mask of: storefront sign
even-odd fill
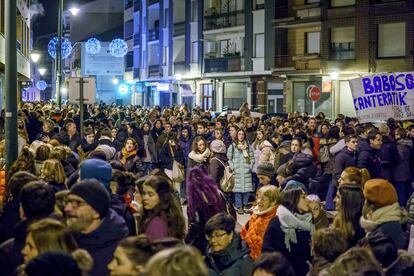
[[[360,122],[368,122],[386,120],[391,117],[397,120],[401,120],[414,119],[414,72],[407,72],[403,73],[378,74],[351,80],[349,81],[353,97],[355,110]]]

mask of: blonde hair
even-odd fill
[[[0,141],[0,158],[4,158],[5,156],[5,141],[4,139]]]
[[[356,167],[348,167],[344,169],[344,172],[348,175],[348,179],[349,179],[351,183],[345,183],[348,184],[356,184],[360,185],[361,188],[363,188],[365,184],[371,177],[368,170],[364,168],[360,169]]]
[[[208,271],[202,256],[199,251],[194,248],[190,246],[185,245],[163,250],[154,255],[149,261],[146,266],[146,271],[149,275],[156,276],[166,275],[173,276],[208,276]]]
[[[278,187],[271,185],[267,185],[262,187],[257,191],[263,194],[263,196],[267,197],[272,203],[277,204],[279,203],[280,199],[280,191]]]
[[[45,160],[42,167],[41,172],[40,178],[44,179],[46,181],[53,181],[57,183],[65,183],[66,179],[65,172],[63,166],[59,160],[53,159],[47,159],[49,160]]]

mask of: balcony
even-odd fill
[[[159,77],[160,75],[160,66],[158,65],[149,65],[148,68],[148,77]]]
[[[233,11],[226,13],[217,13],[213,10],[211,11],[209,10],[204,17],[204,30],[211,30],[224,28],[228,28],[237,26],[244,25],[245,21],[244,10]]]
[[[241,57],[239,56],[230,56],[226,57],[216,58],[211,58],[205,59],[205,65],[204,72],[206,73],[223,72],[234,72],[241,71]]]
[[[321,8],[319,3],[314,3],[316,4],[312,4],[297,6],[293,7],[290,11],[287,7],[281,7],[276,10],[276,16],[272,23],[275,28],[293,28],[306,27],[317,26],[321,25]]]
[[[177,61],[179,62],[174,62],[174,74],[181,73],[185,73],[186,71],[186,65],[185,61]]]
[[[282,68],[293,67],[294,65],[294,63],[291,56],[289,55],[276,55],[274,64],[275,68]]]
[[[151,29],[149,30],[149,34],[148,41],[152,41],[159,40],[159,28],[154,28],[156,29]]]
[[[186,34],[185,33],[185,22],[176,22],[178,23],[174,23],[174,36],[178,36]]]
[[[134,40],[134,46],[140,45],[141,43],[141,34],[137,33],[139,34],[134,34],[133,38]]]

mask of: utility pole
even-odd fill
[[[84,119],[84,100],[89,100],[84,98],[84,84],[88,83],[87,79],[86,82],[82,77],[78,79],[80,80],[75,82],[78,83],[79,83],[79,87],[80,91],[79,99],[76,100],[79,100],[80,108],[80,134],[82,140],[84,136],[84,129],[83,125]]]
[[[17,158],[18,154],[18,144],[17,121],[17,69],[16,26],[16,0],[6,0],[5,5],[5,81],[5,143],[6,165],[6,172],[9,169]]]
[[[63,31],[62,26],[63,4],[63,0],[59,0],[58,21],[58,40],[56,50],[56,98],[59,109],[61,109],[61,96],[62,74],[62,54],[62,50],[61,52],[62,46],[62,35]]]

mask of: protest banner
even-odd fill
[[[357,116],[361,123],[387,120],[389,118],[393,118],[397,120],[403,120],[414,119],[414,72],[400,72],[402,73],[377,74],[355,79],[349,81],[353,97],[353,101]]]

